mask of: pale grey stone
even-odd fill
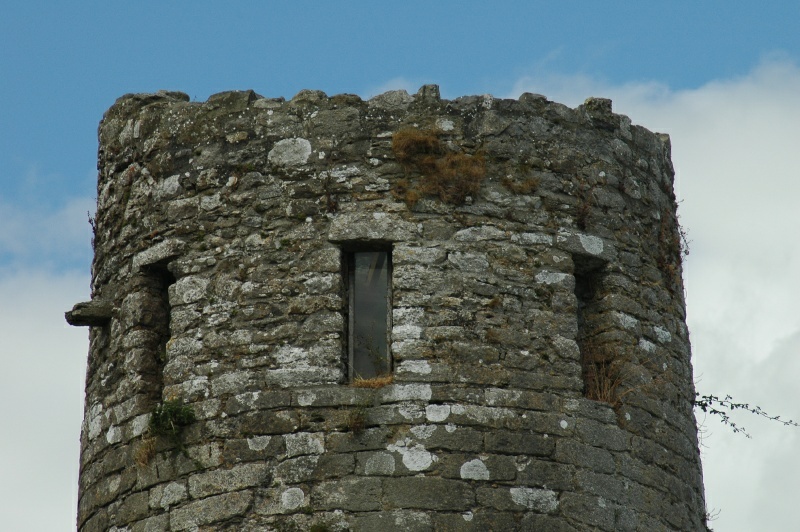
[[[295,166],[305,164],[309,159],[312,150],[310,142],[306,139],[302,138],[291,138],[278,141],[269,153],[268,158],[272,163],[284,166]]]

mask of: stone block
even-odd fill
[[[585,524],[597,529],[611,532],[615,530],[616,505],[599,497],[567,492],[562,494],[560,498],[561,511],[570,515],[577,521]]]
[[[431,516],[424,512],[411,510],[390,510],[381,512],[367,513],[359,513],[352,519],[353,530],[357,530],[381,532],[433,532],[435,529],[432,522]]]
[[[135,523],[131,527],[131,532],[169,532],[169,514],[163,514],[161,515],[155,516],[144,519]]]
[[[291,457],[310,454],[315,455],[321,454],[325,452],[324,444],[325,436],[323,433],[296,433],[284,435],[287,456]]]
[[[65,313],[65,319],[70,325],[77,326],[102,326],[107,324],[111,319],[113,311],[113,307],[110,303],[100,300],[85,302],[75,304],[72,310]]]
[[[483,454],[479,455],[461,454],[449,454],[441,456],[437,467],[443,477],[467,480],[512,481],[516,478],[517,472],[516,461],[514,457]]]
[[[382,486],[380,478],[345,478],[332,481],[321,482],[314,487],[311,494],[311,504],[315,509],[328,510],[340,510],[361,512],[368,511],[375,511],[381,509]]]
[[[114,514],[114,521],[121,523],[130,523],[147,517],[149,510],[149,496],[147,491],[142,491],[129,494],[123,500]]]
[[[555,438],[549,437],[543,434],[526,432],[516,432],[501,430],[488,432],[485,435],[485,450],[489,452],[494,452],[506,454],[521,454],[533,456],[551,456],[555,448]]]
[[[559,504],[558,495],[553,490],[516,486],[500,486],[496,487],[478,487],[476,491],[478,504],[503,511],[526,511],[531,510],[541,513],[554,513],[558,508]]]
[[[613,473],[615,469],[615,462],[611,453],[603,449],[586,445],[567,439],[560,439],[556,445],[556,450],[553,456],[554,459],[560,462],[574,464],[580,467],[584,467],[600,473]]]
[[[584,493],[595,495],[602,498],[607,501],[612,501],[618,503],[623,503],[627,498],[627,493],[628,489],[625,482],[611,475],[595,473],[591,471],[579,470],[576,474],[576,484]]]
[[[159,485],[151,489],[149,493],[149,506],[154,509],[158,508],[165,510],[182,502],[188,498],[188,491],[185,482],[172,482]]]
[[[327,435],[326,440],[326,447],[329,452],[351,452],[371,450],[381,450],[386,448],[386,442],[390,439],[391,430],[386,427],[378,427],[374,428],[368,428],[359,432],[334,432]]]
[[[253,497],[251,491],[239,491],[223,494],[199,500],[172,510],[170,514],[170,530],[174,531],[191,530],[196,529],[201,526],[208,525],[241,515],[250,507]]]
[[[613,451],[628,451],[631,447],[631,440],[630,433],[618,427],[616,423],[612,424],[599,423],[593,420],[583,419],[579,419],[576,423],[576,431],[578,436],[583,443],[596,447],[607,449]]]
[[[516,483],[523,486],[536,487],[558,490],[567,490],[575,488],[575,466],[560,464],[547,460],[523,458],[519,458],[517,462],[518,473]]]
[[[286,484],[295,484],[307,482],[314,479],[316,470],[320,457],[316,455],[304,456],[285,460],[276,466],[273,471],[273,476],[276,481]]]
[[[243,464],[235,466],[230,469],[219,469],[190,476],[188,480],[189,493],[193,499],[204,498],[215,494],[240,490],[244,488],[261,486],[267,481],[267,464],[253,464]]]
[[[475,495],[468,483],[459,481],[443,479],[432,477],[404,477],[402,478],[387,478],[383,480],[384,499],[389,506],[395,508],[409,508],[450,511],[466,511],[475,503]]]
[[[425,425],[419,425],[415,427],[420,435],[424,435],[424,442],[427,449],[434,450],[440,450],[470,452],[477,452],[483,449],[483,432],[469,427],[460,426],[449,424]],[[442,413],[432,408],[439,405],[430,405],[425,409],[425,414],[428,419],[439,419]]]
[[[239,462],[252,462],[273,457],[285,452],[285,448],[282,437],[277,436],[262,435],[245,438],[237,439],[226,439],[222,452],[222,459],[226,462],[231,464]]]
[[[355,472],[360,475],[371,476],[390,476],[394,474],[397,467],[397,456],[393,453],[382,451],[376,451],[372,452],[357,453]]]

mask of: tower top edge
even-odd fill
[[[460,96],[451,100],[441,97],[439,85],[427,84],[422,86],[413,95],[404,89],[390,90],[365,99],[356,94],[348,93],[329,95],[320,90],[302,89],[288,100],[284,97],[265,97],[251,89],[222,91],[211,95],[204,101],[193,101],[187,93],[181,91],[161,90],[151,93],[128,93],[118,98],[105,114],[133,115],[143,108],[152,105],[167,105],[171,104],[219,108],[228,107],[239,110],[256,109],[273,109],[289,106],[314,105],[333,108],[350,107],[364,107],[394,111],[405,111],[412,107],[426,106],[432,109],[452,107],[461,108],[473,106],[488,109],[502,109],[508,111],[551,111],[565,119],[580,122],[590,121],[600,125],[605,124],[614,127],[621,121],[630,127],[632,121],[627,115],[614,113],[612,99],[592,96],[587,98],[583,103],[574,108],[552,100],[539,93],[524,92],[517,98],[499,98],[491,94],[469,95]],[[670,143],[668,134],[654,132],[663,143]]]

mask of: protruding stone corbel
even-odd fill
[[[97,300],[93,301],[83,302],[75,304],[72,310],[65,313],[65,318],[68,323],[73,326],[102,326],[107,324],[111,320],[113,307],[110,303],[102,300]]]

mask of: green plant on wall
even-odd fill
[[[134,454],[134,460],[139,467],[147,467],[156,454],[158,438],[163,438],[178,451],[187,454],[182,438],[183,429],[195,421],[196,417],[192,409],[179,399],[165,401],[157,405],[152,411],[148,429],[144,434]]]
[[[154,409],[151,416],[149,427],[150,432],[152,436],[160,437],[164,437],[181,451],[185,451],[182,439],[182,433],[184,428],[195,421],[196,417],[192,409],[179,399],[165,401],[157,405]]]

